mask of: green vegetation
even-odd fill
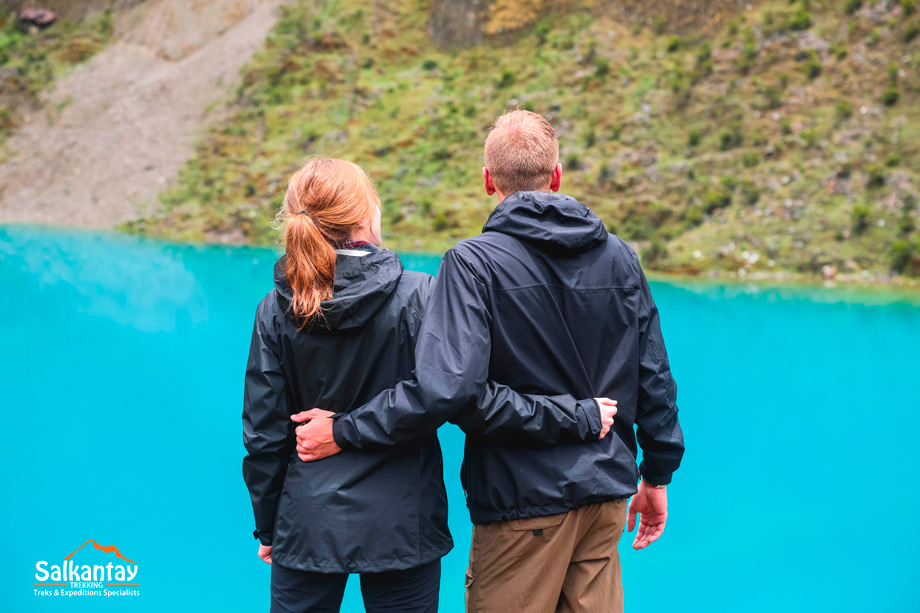
[[[900,98],[900,92],[896,86],[890,86],[883,91],[882,99],[883,103],[887,106],[892,106],[896,104]]]
[[[427,2],[395,0],[384,9],[369,0],[304,0],[285,10],[264,51],[250,65],[224,119],[210,129],[154,216],[130,225],[134,231],[192,240],[217,240],[242,234],[250,242],[270,244],[277,238],[271,224],[289,176],[307,155],[334,155],[361,162],[375,180],[383,201],[385,238],[391,248],[436,252],[479,230],[494,205],[481,188],[482,143],[494,118],[508,108],[528,108],[549,118],[560,132],[563,190],[590,205],[612,230],[635,246],[651,270],[691,274],[820,274],[829,267],[850,275],[918,274],[918,210],[900,204],[917,190],[920,173],[920,38],[906,43],[906,31],[920,23],[920,15],[903,9],[870,18],[867,3],[763,2],[702,38],[683,32],[677,39],[665,18],[653,19],[650,28],[626,28],[601,12],[570,8],[544,17],[514,35],[503,34],[471,49],[450,52],[433,49],[427,38]]]
[[[854,206],[851,216],[852,229],[855,234],[863,234],[870,226],[870,219],[871,211],[868,205],[864,204],[859,204]]]
[[[867,189],[878,189],[884,186],[885,182],[885,170],[883,166],[878,164],[874,164],[869,166],[867,173],[867,180],[866,185]]]
[[[908,272],[908,268],[913,265],[916,250],[916,246],[908,241],[903,239],[898,239],[892,245],[890,249],[890,254],[891,268],[893,272],[901,274]]]
[[[835,112],[836,116],[839,121],[844,121],[852,117],[853,113],[852,105],[849,101],[843,100],[839,100],[835,106]]]
[[[22,32],[13,12],[0,10],[0,144],[17,124],[22,107],[36,102],[40,91],[73,66],[87,60],[110,42],[113,36],[112,14],[105,12],[84,21],[61,20],[45,30],[33,33]]]
[[[808,58],[803,66],[803,70],[809,79],[814,79],[821,74],[822,65],[820,60],[816,51],[810,50],[808,53]]]
[[[920,24],[913,22],[905,27],[903,36],[903,40],[905,43],[909,43],[913,41],[920,33]]]
[[[813,23],[811,13],[803,7],[800,7],[791,18],[789,22],[789,29],[796,31],[800,31],[809,29]]]

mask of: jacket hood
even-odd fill
[[[362,257],[338,255],[336,262],[333,297],[321,303],[323,317],[315,316],[307,328],[312,332],[333,332],[361,327],[367,324],[383,306],[397,287],[404,267],[394,251],[380,250]],[[276,262],[274,270],[275,289],[279,303],[288,318],[295,320],[290,308],[294,292],[285,278],[284,269],[285,256]]]
[[[582,203],[564,194],[535,191],[519,191],[507,197],[495,208],[483,228],[483,232],[496,231],[519,238],[535,245],[544,250],[558,253],[586,251],[607,240],[607,232],[602,221]]]

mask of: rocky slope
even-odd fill
[[[59,80],[43,95],[43,106],[26,113],[21,126],[6,143],[11,153],[0,168],[0,221],[107,227],[139,217],[144,205],[154,201],[194,151],[194,144],[201,135],[201,126],[220,115],[209,112],[238,83],[241,66],[264,44],[264,38],[276,22],[279,0],[197,0],[191,3],[174,0],[147,0],[115,15],[115,42]],[[81,8],[89,11],[91,2]]]

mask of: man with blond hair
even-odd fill
[[[499,200],[480,235],[460,242],[445,254],[419,337],[415,378],[383,393],[363,407],[333,420],[318,418],[297,430],[300,459],[315,460],[343,450],[362,450],[412,440],[451,420],[468,432],[461,478],[474,528],[466,582],[468,611],[586,612],[624,610],[617,543],[627,521],[631,531],[638,513],[641,520],[633,548],[642,549],[662,535],[667,514],[666,487],[685,449],[677,416],[676,391],[660,330],[658,313],[636,254],[625,242],[607,232],[601,220],[579,201],[558,193],[562,176],[555,131],[543,117],[527,111],[513,111],[498,118],[485,143],[484,190]],[[608,401],[594,397],[614,398],[618,404],[611,436],[567,436],[542,412],[549,397],[575,421],[588,420],[592,433]],[[517,404],[534,417],[517,423],[519,435],[494,418],[499,406]],[[636,467],[637,440],[644,460]]]

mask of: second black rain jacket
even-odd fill
[[[658,311],[635,253],[625,242],[607,232],[601,220],[584,205],[565,195],[520,191],[506,198],[492,213],[480,236],[461,241],[445,254],[419,337],[416,376],[375,397],[370,403],[338,419],[333,426],[334,439],[342,449],[365,449],[410,440],[450,419],[467,431],[462,478],[472,522],[481,523],[550,515],[634,494],[640,472],[652,485],[668,484],[685,450],[677,414],[676,391],[660,329]],[[494,388],[491,380],[525,394],[559,395],[555,399],[577,422],[591,417],[591,397],[608,397],[619,402],[614,428],[602,441],[570,442],[578,428],[532,427],[526,436],[503,435],[491,426],[504,422],[493,415],[479,396],[493,394],[494,405],[521,399],[504,399],[508,388]],[[637,468],[637,439],[643,450],[643,463]],[[533,446],[540,439],[546,446]]]

